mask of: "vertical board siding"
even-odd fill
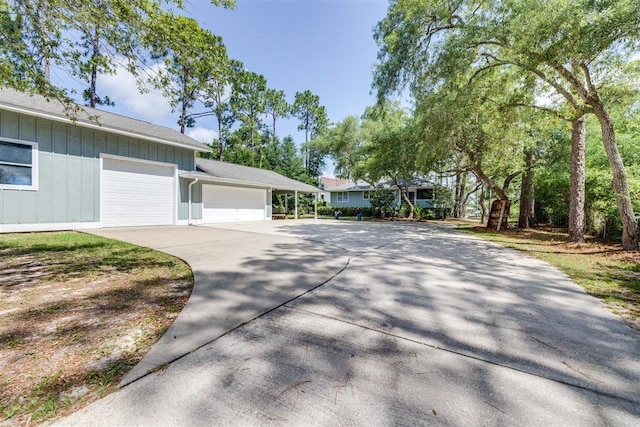
[[[369,200],[365,200],[363,195],[363,191],[349,191],[348,194],[348,202],[338,202],[337,197],[337,192],[330,193],[330,200],[331,206],[338,207],[371,207]]]
[[[0,111],[0,136],[20,140],[38,143],[38,191],[0,189],[0,224],[17,224],[71,222],[100,222],[100,153],[177,164],[179,172],[195,170],[193,150],[112,134],[105,132],[4,111]],[[179,180],[177,199],[179,220],[186,220],[188,216],[188,180]]]
[[[79,194],[86,195],[82,199],[80,207],[80,216],[79,221],[84,222],[88,222],[95,221],[95,218],[99,218],[99,213],[95,203],[95,198],[90,196],[94,193],[99,193],[93,190],[99,187],[99,181],[96,181],[95,177],[98,173],[97,169],[95,166],[96,160],[88,157],[81,159],[80,171],[81,170]]]
[[[19,191],[20,197],[20,221],[27,223],[33,223],[37,222],[37,204],[38,202],[37,193],[33,191]]]
[[[38,144],[38,148],[40,153],[51,153],[53,150],[53,134],[52,123],[47,121],[39,120],[36,123],[36,138],[35,140]]]
[[[51,158],[53,167],[53,210],[52,212],[53,222],[67,222],[68,218],[67,213],[68,171],[67,156],[63,154],[54,153]]]
[[[67,158],[67,222],[77,222],[81,221],[83,203],[87,199],[82,190],[82,157],[69,155]]]
[[[41,151],[39,157],[39,188],[37,194],[38,199],[36,216],[37,218],[37,223],[50,223],[54,222],[53,217],[53,210],[54,188],[54,167],[53,154],[44,152]]]
[[[19,139],[27,140],[28,141],[37,142],[37,132],[36,119],[31,117],[21,117],[19,121],[20,130],[19,135]]]
[[[3,112],[0,122],[0,135],[8,138],[19,139],[20,135],[20,130],[18,116],[17,114],[7,112]]]

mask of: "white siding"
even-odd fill
[[[266,220],[266,189],[258,189],[237,187],[210,185],[203,185],[202,189],[203,195],[203,222],[207,223],[224,222],[253,221]]]

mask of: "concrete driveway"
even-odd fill
[[[126,380],[126,387],[58,423],[62,425],[426,425],[638,425],[640,421],[640,336],[550,265],[444,227],[432,224],[376,223],[337,221],[276,221],[211,227],[171,227],[101,231],[97,233],[164,250],[188,260],[196,275],[196,286],[185,311],[139,367]],[[161,358],[178,359],[163,370],[143,376]]]

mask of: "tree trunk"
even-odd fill
[[[456,172],[455,200],[454,210],[453,215],[454,218],[463,218],[465,209],[466,199],[466,192],[465,192],[467,181],[467,176],[466,172]]]
[[[218,146],[219,158],[217,158],[221,161],[223,161],[225,145],[225,141],[223,133],[222,124],[223,119],[221,114],[216,114],[217,119],[218,123],[218,132],[219,148]]]
[[[273,120],[273,124],[272,128],[273,134],[273,139],[276,140],[276,117],[274,113]]]
[[[50,19],[46,1],[42,0],[38,4],[38,13],[40,20],[40,34],[42,46],[42,56],[41,63],[44,80],[48,83],[50,83],[51,52],[49,32],[49,26],[48,24]]]
[[[637,231],[637,223],[634,213],[627,182],[627,174],[615,140],[615,133],[612,120],[603,106],[597,97],[592,97],[590,104],[594,108],[594,112],[600,123],[604,148],[612,170],[613,178],[612,182],[621,219],[623,228],[622,243],[624,250],[638,250]]]
[[[181,110],[180,121],[179,119],[180,125],[180,131],[183,135],[185,133],[186,125],[186,113],[188,100],[187,97],[187,86],[186,88],[188,77],[188,71],[184,68],[182,78],[183,78],[182,85],[183,83],[182,89]]]
[[[494,181],[489,177],[477,166],[473,165],[471,168],[471,170],[478,179],[482,182],[490,189],[494,191],[497,198],[503,200],[507,200],[508,198],[504,190],[497,185],[496,185]]]
[[[487,198],[487,192],[491,191],[487,189],[485,189],[484,184],[481,189],[480,199],[481,211],[481,224],[485,224],[488,218],[488,210],[486,204],[487,199],[490,199],[490,195],[489,193]]]
[[[492,203],[487,224],[487,229],[497,229],[498,225],[500,221],[500,216],[502,212],[502,222],[500,228],[505,230],[508,226],[508,217],[509,219],[511,201],[506,199],[497,199]]]
[[[407,204],[409,208],[408,219],[413,219],[414,211],[414,207],[413,203],[408,197],[408,195],[406,189],[396,181],[394,179],[394,182],[400,191],[401,197]]]
[[[522,173],[519,216],[518,227],[524,229],[529,228],[532,224],[532,220],[534,216],[534,205],[535,201],[534,192],[534,174],[532,166],[534,158],[532,150],[527,150],[525,154],[525,169]]]
[[[91,65],[90,90],[89,99],[90,107],[95,108],[96,104],[97,80],[97,65],[95,60],[100,54],[99,38],[98,27],[96,26],[93,36],[92,41],[92,45],[93,51],[92,56],[93,62]]]
[[[583,116],[574,120],[572,124],[571,176],[570,200],[569,223],[569,241],[579,243],[584,242],[585,212],[585,177],[586,123],[585,117]]]

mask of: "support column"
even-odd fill
[[[295,214],[294,218],[297,219],[298,219],[298,192],[296,189],[295,194],[295,205],[294,203],[295,209]]]
[[[314,219],[318,219],[318,208],[317,210],[319,200],[318,197],[318,193],[315,193],[315,197],[314,212]]]
[[[285,197],[285,219],[289,218],[288,217],[288,194],[286,193],[284,193]]]

